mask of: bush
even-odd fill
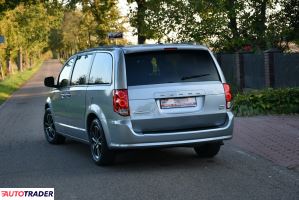
[[[274,89],[270,88],[268,89],[248,92],[242,93],[237,94],[234,98],[233,103],[233,107],[232,109],[236,116],[249,116],[256,115],[279,114],[284,114],[299,113],[299,88],[294,88]]]

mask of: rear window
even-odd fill
[[[175,50],[173,51],[157,51],[151,52],[133,53],[125,55],[126,65],[127,82],[128,86],[144,85],[169,83],[188,82],[211,81],[219,81],[219,76],[214,63],[208,51],[200,50]]]

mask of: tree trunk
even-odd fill
[[[88,36],[89,48],[93,47],[92,46],[91,43],[91,34],[89,30],[88,32]]]
[[[26,50],[24,56],[25,66],[23,67],[28,68],[29,64],[29,59],[28,61],[29,56],[28,58],[28,53]]]
[[[7,72],[8,74],[12,74],[13,72],[13,70],[11,64],[11,60],[10,55],[11,53],[9,48],[7,48],[6,51],[6,66]]]
[[[1,60],[0,61],[0,70],[1,80],[4,80],[5,76],[3,70]]]
[[[18,53],[18,64],[17,62],[18,71],[23,71],[23,62],[22,53],[22,49],[20,46]]]
[[[30,55],[29,60],[29,69],[33,68],[32,67],[32,59]]]
[[[137,28],[138,40],[138,44],[144,44],[146,40],[145,32],[144,27],[144,17],[146,9],[145,0],[136,0],[137,6],[138,7],[137,14]]]
[[[146,40],[146,37],[138,35],[138,44],[144,44]]]
[[[237,25],[237,20],[235,0],[227,0],[226,5],[226,10],[228,11],[228,15],[229,21],[228,26],[232,33],[233,39],[235,39],[239,37]]]
[[[265,49],[266,47],[266,40],[265,36],[266,26],[266,9],[268,1],[269,0],[261,0],[258,4],[256,8],[257,15],[256,16],[256,29],[258,37],[258,39],[257,44],[260,49]]]

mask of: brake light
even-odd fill
[[[118,90],[113,90],[113,106],[114,112],[118,113],[120,115],[124,116],[128,116],[130,115],[129,110],[128,92],[128,90],[126,89],[116,89]]]
[[[225,83],[223,84],[225,96],[226,102],[226,107],[228,110],[231,106],[231,104],[232,96],[229,84]]]

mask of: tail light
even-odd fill
[[[225,96],[226,102],[226,107],[227,109],[231,108],[231,104],[232,96],[229,84],[225,83],[223,84]]]
[[[124,116],[128,116],[130,115],[129,108],[128,94],[128,90],[126,89],[118,89],[113,91],[113,106],[114,112],[118,113],[120,115]]]

